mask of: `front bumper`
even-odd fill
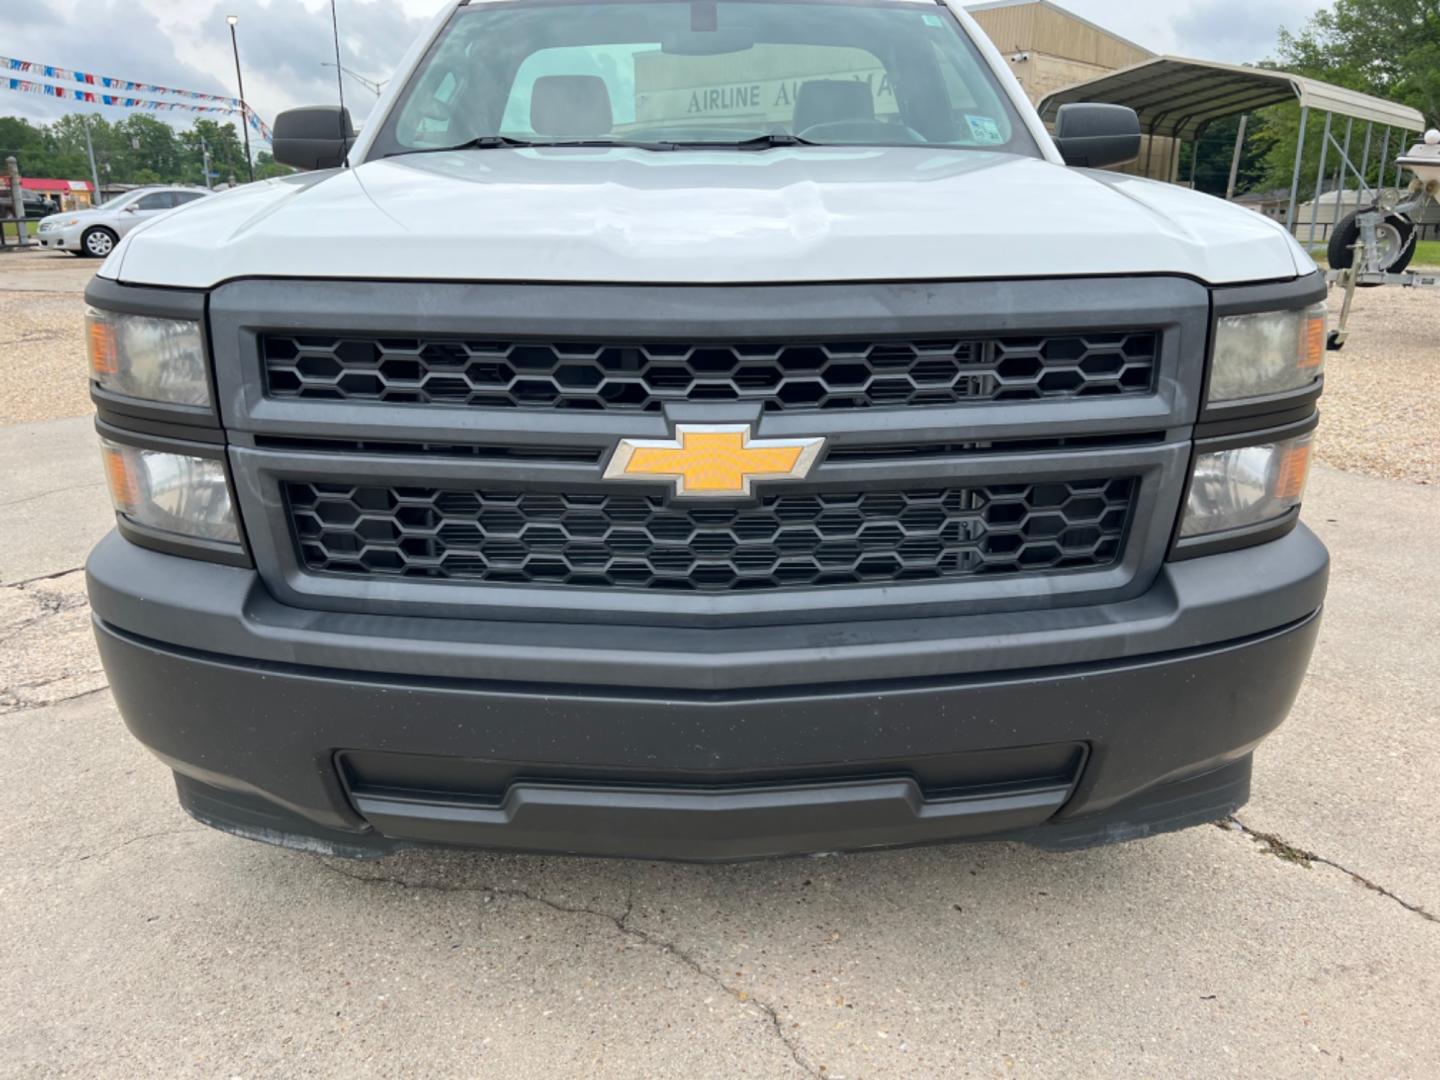
[[[41,247],[53,250],[75,251],[80,249],[80,228],[64,229],[34,234],[34,238]]]
[[[1128,838],[1222,817],[1247,798],[1250,751],[1287,715],[1313,649],[1328,568],[1324,547],[1303,527],[1269,545],[1167,565],[1142,597],[1095,607],[909,620],[711,630],[475,621],[298,610],[276,603],[251,571],[167,556],[109,536],[91,556],[88,579],[102,658],[126,725],[177,773],[183,804],[202,821],[257,839],[349,855],[378,855],[415,842],[602,855],[717,860],[1005,835],[1056,848]]]

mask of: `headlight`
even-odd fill
[[[204,407],[210,403],[204,345],[200,325],[197,321],[147,317],[90,309],[87,313],[87,338],[92,377],[102,389],[134,399]]]
[[[102,452],[114,509],[137,524],[191,538],[239,544],[239,534],[222,461],[125,445],[101,438]]]
[[[1204,453],[1196,457],[1181,534],[1183,538],[1265,523],[1282,517],[1300,504],[1308,473],[1312,435],[1308,434],[1265,444]]]
[[[1326,305],[1322,302],[1304,309],[1220,317],[1216,326],[1208,399],[1211,403],[1263,396],[1306,387],[1321,375],[1325,356]]]

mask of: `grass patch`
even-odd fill
[[[1440,240],[1417,241],[1415,251],[1410,264],[1410,268],[1431,267],[1440,267]],[[1323,269],[1329,269],[1325,247],[1318,247],[1310,253],[1319,266]]]

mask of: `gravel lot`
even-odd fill
[[[1329,354],[1318,455],[1336,468],[1385,478],[1432,484],[1440,478],[1440,442],[1434,438],[1440,422],[1440,291],[1376,289],[1361,292],[1352,317],[1352,336],[1344,351]],[[8,359],[0,368],[0,425],[91,413],[83,371],[85,360],[80,311],[75,301],[98,264],[60,253],[0,254],[0,352]],[[1331,305],[1337,312],[1341,297],[1334,293]]]
[[[1440,766],[1440,589],[1440,493],[1434,485],[1440,424],[1431,402],[1440,336],[1440,296],[1379,291],[1361,296],[1351,345],[1331,358],[1322,445],[1305,512],[1334,555],[1330,597],[1313,667],[1292,717],[1258,753],[1253,799],[1235,821],[1112,848],[1058,856],[1000,843],[717,867],[429,852],[363,865],[275,850],[198,827],[177,808],[167,770],[131,739],[114,711],[91,639],[80,563],[109,522],[84,390],[79,294],[95,264],[55,256],[0,255],[0,682],[0,741],[9,813],[0,816],[0,908],[5,914],[6,962],[0,969],[0,1075],[670,1077],[1387,1077],[1435,1078],[1440,1057],[1440,806],[1431,795]]]

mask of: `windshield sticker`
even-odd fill
[[[996,121],[992,117],[971,115],[967,114],[965,118],[969,128],[972,140],[977,144],[986,145],[1003,144],[1005,140]]]

